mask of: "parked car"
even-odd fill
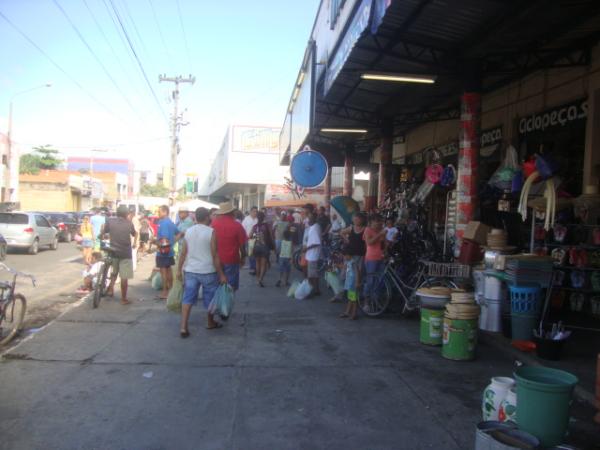
[[[50,222],[58,231],[59,240],[63,242],[71,242],[79,231],[79,224],[76,217],[71,213],[47,212],[41,212],[47,217]]]
[[[7,242],[3,236],[1,234],[0,236],[0,261],[4,261],[6,257],[7,251]]]
[[[30,254],[37,254],[40,246],[49,246],[51,250],[56,250],[58,246],[58,230],[54,228],[45,216],[41,213],[25,212],[5,212],[0,214],[0,232],[6,241],[9,248],[26,248]]]

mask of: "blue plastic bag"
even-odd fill
[[[233,301],[234,293],[233,289],[230,285],[226,284],[221,284],[215,293],[213,299],[212,299],[208,309],[211,314],[220,316],[223,320],[227,320],[231,314],[233,309]]]

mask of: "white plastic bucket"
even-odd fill
[[[485,276],[484,289],[484,295],[485,299],[497,300],[501,300],[507,296],[506,288],[501,280],[493,276]]]
[[[479,322],[479,327],[481,330],[493,332],[499,332],[502,330],[501,311],[502,306],[501,304],[501,300],[496,300],[485,298],[480,302],[481,312]]]

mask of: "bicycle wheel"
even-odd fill
[[[303,269],[300,264],[301,258],[301,248],[298,248],[293,254],[292,258],[292,262],[295,269],[303,273]]]
[[[389,282],[386,278],[385,274],[368,275],[365,280],[366,285],[369,285],[369,281],[371,281],[372,290],[365,295],[359,295],[359,305],[362,311],[367,315],[371,317],[375,317],[384,313],[388,309],[392,294],[392,289]],[[374,277],[378,278],[375,280],[371,279]]]
[[[0,346],[5,345],[13,339],[21,329],[24,320],[26,309],[26,300],[24,296],[20,294],[15,294],[13,298],[6,304],[3,317],[2,324],[6,324],[8,329],[6,333],[2,332],[0,335]]]
[[[92,304],[93,308],[97,308],[103,295],[105,294],[108,267],[105,263],[97,275],[96,283],[94,289],[92,300]]]

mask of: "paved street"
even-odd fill
[[[27,299],[28,309],[26,320],[26,328],[41,326],[59,314],[67,304],[74,302],[79,298],[74,295],[76,289],[81,282],[81,274],[83,266],[80,252],[75,243],[59,243],[59,248],[55,251],[44,248],[36,255],[29,255],[23,250],[10,250],[4,263],[14,269],[32,274],[36,277],[36,287],[33,287],[27,278],[19,278],[17,291],[25,295]],[[0,279],[4,280],[10,278],[6,272],[0,272]]]
[[[350,449],[472,449],[475,425],[480,419],[480,394],[492,375],[511,375],[513,363],[482,344],[477,361],[469,363],[442,360],[439,349],[418,344],[418,321],[391,317],[381,320],[363,319],[353,322],[336,318],[342,306],[329,304],[322,298],[300,302],[286,298],[281,290],[271,287],[259,289],[245,273],[233,316],[223,330],[211,331],[204,330],[205,315],[199,308],[192,311],[191,338],[182,341],[178,334],[178,315],[166,311],[163,304],[154,299],[155,294],[138,275],[132,291],[133,306],[123,307],[113,300],[103,301],[97,311],[84,304],[71,310],[9,352],[0,365],[0,448],[121,449]],[[598,431],[588,424],[592,412],[578,404],[571,433],[582,443],[592,443],[591,433]],[[152,266],[152,257],[145,258],[139,272],[145,275]]]

